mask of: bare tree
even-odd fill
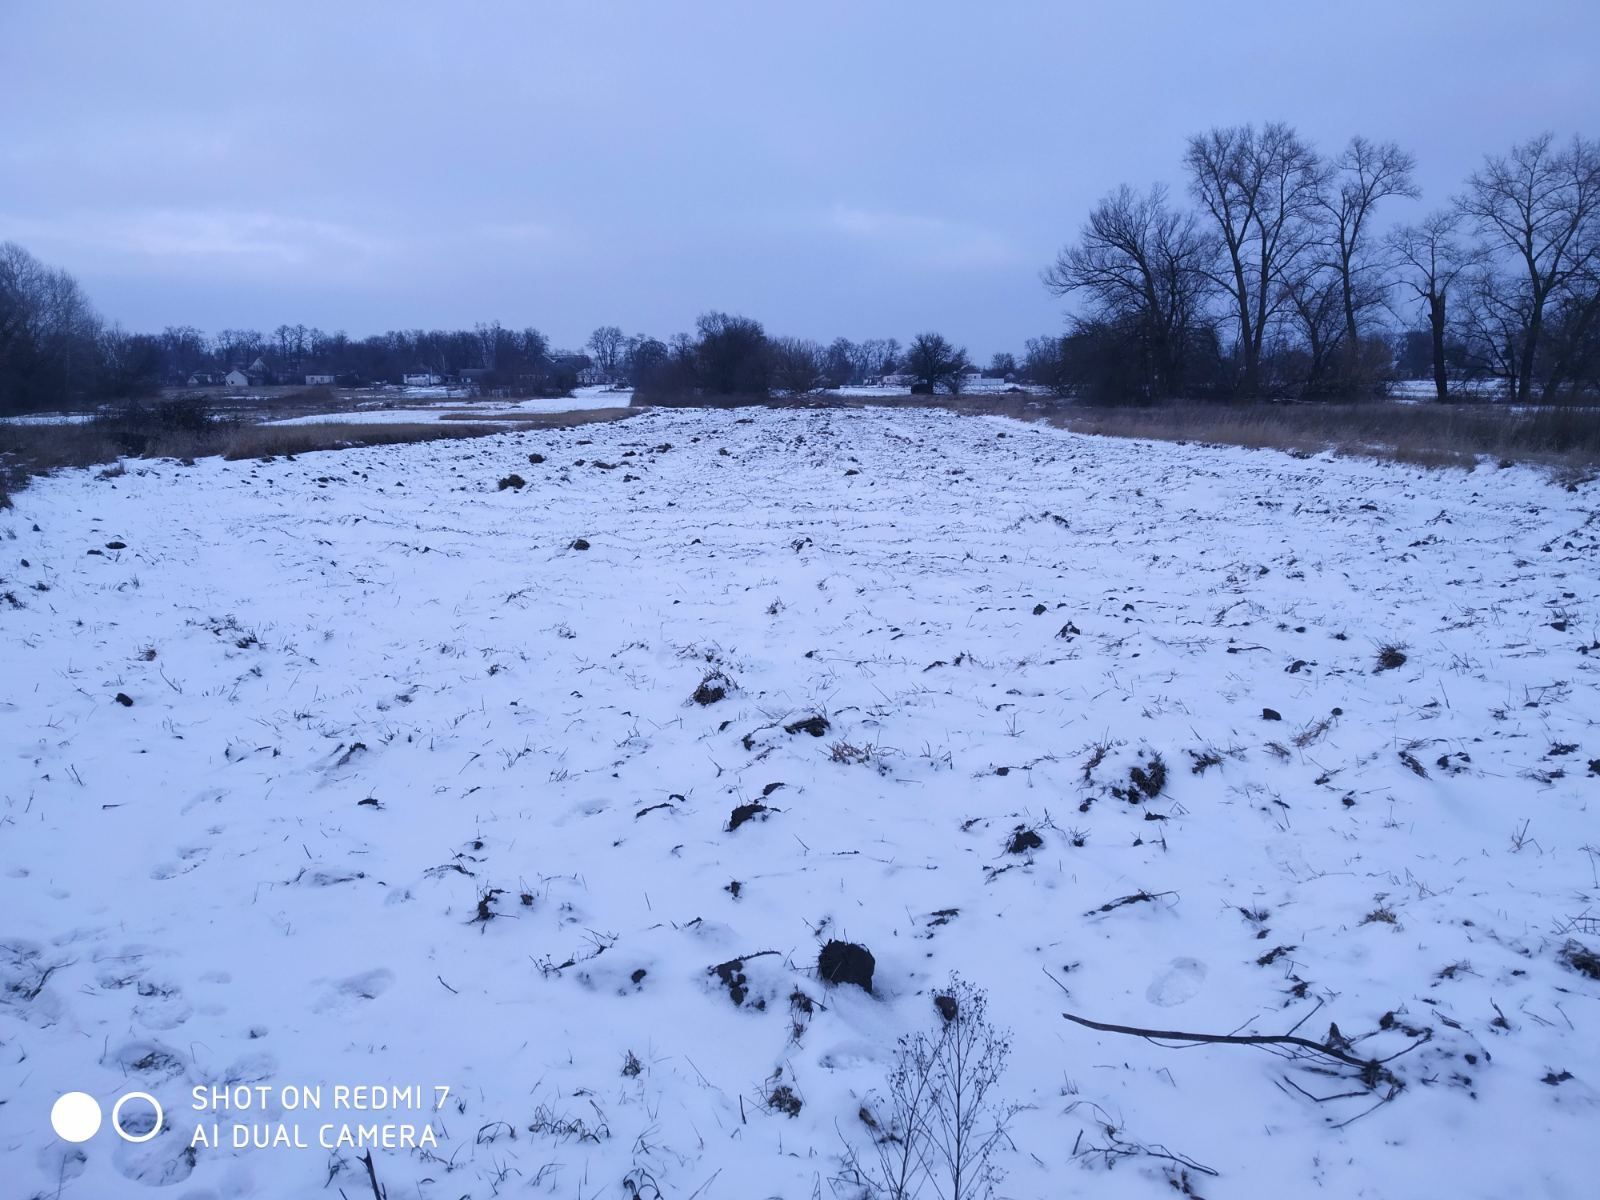
[[[1370,220],[1378,202],[1391,197],[1416,198],[1421,194],[1412,177],[1416,159],[1393,142],[1375,143],[1356,135],[1330,166],[1330,180],[1318,198],[1330,233],[1331,264],[1338,274],[1346,347],[1353,351],[1359,341],[1358,313],[1382,302],[1384,286],[1369,279],[1374,267],[1366,255]]]
[[[100,323],[86,296],[70,273],[48,267],[15,242],[0,242],[0,413],[65,403],[82,394],[92,385]]]
[[[1457,211],[1441,211],[1429,215],[1420,224],[1404,226],[1390,233],[1387,243],[1401,266],[1400,282],[1425,306],[1429,323],[1432,351],[1432,367],[1437,399],[1443,403],[1450,399],[1446,360],[1446,337],[1449,321],[1448,300],[1459,278],[1478,261],[1476,254],[1463,245],[1458,236],[1463,219]]]
[[[904,354],[904,368],[929,392],[937,391],[941,385],[953,394],[959,392],[962,375],[970,365],[964,348],[957,347],[937,333],[924,333],[917,336]]]
[[[701,339],[693,346],[698,387],[712,395],[765,395],[769,387],[770,362],[768,340],[761,323],[753,319],[716,311],[701,314],[696,323]]]
[[[898,352],[898,343],[893,339],[871,338],[853,346],[852,361],[854,368],[853,377],[856,382],[870,382],[895,369]]]
[[[1461,290],[1461,327],[1464,333],[1466,366],[1471,374],[1496,377],[1505,381],[1506,397],[1514,400],[1528,392],[1523,385],[1525,361],[1523,351],[1532,316],[1532,299],[1526,280],[1481,262],[1467,276],[1465,288]]]
[[[1215,129],[1189,139],[1186,160],[1191,190],[1216,229],[1224,250],[1222,261],[1209,275],[1227,296],[1238,331],[1242,392],[1251,396],[1260,394],[1262,349],[1267,328],[1283,295],[1281,284],[1315,237],[1313,218],[1322,201],[1323,173],[1315,152],[1287,124],[1273,122],[1257,130],[1251,125]]]
[[[805,395],[823,386],[825,358],[823,349],[814,341],[789,337],[780,337],[769,340],[772,385],[781,393],[793,396]]]
[[[823,370],[825,386],[835,388],[843,386],[851,382],[854,376],[857,348],[848,338],[838,337],[832,341],[824,352]]]
[[[1458,201],[1458,208],[1485,240],[1487,252],[1506,262],[1521,281],[1522,329],[1513,331],[1509,357],[1515,361],[1511,372],[1516,400],[1526,403],[1532,394],[1547,306],[1573,283],[1584,278],[1600,253],[1600,143],[1576,137],[1563,149],[1547,133],[1513,147],[1508,156],[1488,156],[1483,167],[1469,178],[1466,192]],[[1507,290],[1482,282],[1481,292],[1501,318],[1506,314]],[[1550,399],[1562,380],[1552,373],[1544,379],[1543,398]],[[1503,348],[1493,345],[1488,353],[1500,356]]]
[[[1025,378],[1031,383],[1048,386],[1059,395],[1067,395],[1067,381],[1063,369],[1062,337],[1056,335],[1028,338],[1025,343],[1025,354],[1022,367]]]
[[[1201,234],[1192,215],[1177,213],[1168,207],[1165,187],[1157,185],[1141,195],[1125,184],[1096,204],[1076,243],[1062,249],[1043,277],[1048,290],[1061,297],[1081,290],[1090,297],[1100,322],[1134,331],[1142,361],[1145,398],[1172,396],[1182,389],[1185,350],[1211,287],[1210,268],[1215,255],[1213,241]]]
[[[1342,274],[1329,262],[1307,257],[1287,273],[1281,285],[1287,316],[1303,344],[1305,362],[1300,381],[1306,394],[1327,393],[1334,385],[1333,366],[1343,360],[1347,369],[1341,372],[1341,383],[1347,382],[1350,374],[1346,355],[1356,348],[1357,343],[1349,341],[1343,319],[1341,300]]]
[[[202,368],[207,352],[207,344],[203,332],[191,326],[168,326],[159,335],[164,367],[168,375],[176,382],[185,381],[194,372]]]
[[[603,371],[609,381],[615,379],[628,340],[621,329],[613,324],[596,328],[591,334],[585,346],[593,353],[596,365]]]

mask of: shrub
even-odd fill
[[[935,1032],[903,1036],[886,1084],[887,1097],[875,1097],[861,1109],[861,1117],[873,1134],[876,1161],[866,1166],[853,1153],[849,1160],[859,1182],[887,1200],[910,1200],[929,1192],[945,1200],[978,1200],[991,1194],[1001,1175],[992,1154],[1007,1138],[1007,1128],[1018,1107],[1001,1102],[995,1092],[1010,1052],[1010,1033],[995,1029],[987,1019],[987,993],[954,975],[947,986],[934,996]]]

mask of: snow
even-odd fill
[[[1001,379],[979,378],[962,380],[960,395],[968,397],[980,395],[1016,395],[1049,396],[1054,395],[1050,389],[1043,386],[1011,383]],[[850,384],[831,390],[826,394],[859,397],[902,397],[911,395],[909,385],[875,384]],[[947,399],[952,397],[941,389],[940,396]]]
[[[176,1196],[184,1199],[369,1194],[360,1149],[319,1147],[320,1126],[353,1118],[428,1126],[438,1148],[374,1150],[374,1169],[391,1197],[596,1196],[748,1197],[850,1195],[839,1156],[871,1144],[858,1112],[883,1090],[899,1037],[936,1026],[932,995],[955,973],[983,988],[1014,1049],[996,1092],[1018,1110],[999,1155],[1005,1197],[1168,1197],[1171,1159],[1095,1154],[1111,1137],[1185,1156],[1221,1174],[1189,1177],[1199,1195],[1589,1197],[1600,1082],[1600,985],[1560,960],[1569,939],[1593,948],[1596,901],[1598,485],[1567,489],[1528,469],[1437,472],[1360,460],[1090,438],[1042,426],[921,410],[653,410],[624,422],[236,463],[132,463],[121,478],[74,471],[35,481],[0,518],[0,731],[0,1158],[13,1196]],[[1392,1100],[1249,1046],[1170,1047],[1067,1023],[1062,1012],[1143,1028],[1324,1036],[1334,1022],[1364,1058],[1410,1050],[1387,1065],[1404,1088]],[[818,979],[817,950],[830,937],[865,944],[877,960],[873,994]],[[197,1127],[277,1121],[307,1149],[190,1148]],[[100,1100],[108,1127],[80,1146],[53,1137],[50,1107],[74,1089]],[[139,1145],[110,1132],[110,1105],[131,1089],[160,1099],[165,1129]],[[415,1086],[423,1105],[330,1112],[334,1085]],[[265,1111],[194,1112],[192,1088],[265,1087]],[[1122,794],[1159,753],[1168,777],[1153,799]],[[738,957],[750,992],[738,1007],[712,969]],[[328,1089],[319,1112],[284,1109],[300,1086]],[[713,670],[731,686],[705,706],[690,697]],[[792,1118],[765,1101],[779,1083],[804,1102]],[[757,800],[771,810],[728,831],[733,808]],[[816,714],[831,724],[821,738],[785,726]],[[1019,825],[1042,844],[1007,854]],[[1407,660],[1377,671],[1383,644]]]
[[[631,401],[631,391],[596,387],[576,389],[569,397],[533,398],[512,401],[504,400],[459,399],[431,404],[359,409],[278,419],[263,422],[270,425],[297,425],[330,423],[351,424],[405,424],[430,423],[445,420],[448,414],[471,413],[472,421],[490,424],[515,421],[517,414],[577,412],[598,407],[628,407]],[[427,389],[409,389],[416,394]]]
[[[1505,395],[1505,381],[1490,379],[1476,380],[1452,380],[1449,386],[1454,399],[1471,399],[1479,401],[1500,401]],[[1437,385],[1431,377],[1426,379],[1397,380],[1388,385],[1388,395],[1399,402],[1435,401],[1437,397]]]
[[[95,419],[95,414],[77,413],[39,413],[0,417],[0,424],[8,424],[22,426],[41,426],[89,423]]]

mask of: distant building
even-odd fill
[[[438,386],[444,381],[440,375],[429,372],[416,372],[402,374],[402,383],[407,386],[424,387]]]
[[[309,374],[305,376],[305,383],[307,387],[326,386],[334,386],[336,382],[336,376],[332,374]]]
[[[222,373],[211,371],[196,371],[187,378],[187,387],[205,387],[222,385],[225,381],[225,377]]]
[[[577,373],[577,383],[581,386],[595,386],[605,384],[610,381],[605,371],[597,366],[589,366],[580,369]]]
[[[224,378],[225,384],[230,387],[239,388],[250,386],[251,378],[247,372],[238,368],[229,371]]]

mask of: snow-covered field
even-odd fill
[[[954,972],[981,989],[1012,1053],[989,1098],[1016,1110],[995,1155],[1002,1197],[1593,1197],[1600,1093],[1600,982],[1575,966],[1599,946],[1600,484],[1569,491],[1526,469],[1430,472],[1363,461],[1081,437],[1039,425],[903,410],[677,411],[599,425],[241,463],[137,464],[111,480],[80,471],[34,482],[0,518],[0,732],[0,1162],[9,1196],[366,1197],[373,1189],[359,1149],[318,1144],[344,1122],[426,1125],[438,1146],[374,1150],[372,1168],[390,1200],[501,1196],[798,1198],[861,1195],[842,1158],[874,1164],[899,1037],[941,1028],[935,998]],[[167,1121],[148,1142],[57,1140],[47,1114],[67,1090],[157,1096]],[[1361,1070],[1304,1047],[1158,1044],[1065,1021],[1062,1015],[1183,1032],[1287,1034],[1381,1066]],[[818,949],[837,938],[873,955],[872,992],[818,978]],[[332,1111],[334,1086],[411,1085],[422,1102],[375,1112]],[[195,1086],[264,1088],[266,1111],[193,1111]],[[294,1130],[308,1148],[232,1149],[231,1124]],[[148,1130],[152,1110],[133,1100],[123,1124]],[[283,1106],[320,1084],[320,1108]]]

